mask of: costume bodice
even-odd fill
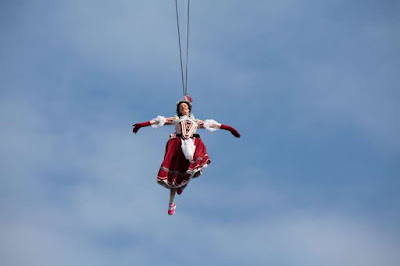
[[[198,126],[196,121],[193,116],[190,117],[186,116],[182,116],[180,117],[176,117],[178,118],[174,121],[175,129],[175,133],[180,135],[185,139],[193,137],[193,135],[196,131],[197,127]]]

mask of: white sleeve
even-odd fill
[[[179,117],[177,116],[175,116],[171,123],[172,123],[172,125],[176,126],[177,123],[179,123]]]
[[[221,124],[216,121],[211,119],[208,119],[204,121],[204,127],[208,130],[212,132],[213,131],[215,131],[219,129],[221,125]]]
[[[165,123],[166,122],[166,118],[162,116],[157,116],[157,117],[152,120],[152,121],[156,121],[156,123],[151,125],[153,128],[158,128],[162,127]]]

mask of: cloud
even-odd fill
[[[177,216],[171,217],[166,215],[168,192],[155,183],[155,172],[161,159],[164,141],[155,140],[165,133],[145,129],[133,137],[117,118],[111,128],[92,120],[92,124],[78,123],[73,127],[61,132],[51,132],[51,118],[29,103],[17,101],[2,105],[2,124],[8,124],[8,131],[2,131],[2,139],[11,146],[3,145],[3,159],[8,153],[10,161],[17,160],[18,164],[8,164],[8,168],[2,168],[2,189],[9,190],[8,201],[12,207],[2,204],[3,216],[0,227],[5,236],[2,242],[2,256],[9,265],[23,265],[34,262],[43,265],[71,265],[79,261],[89,265],[117,262],[122,265],[133,263],[159,263],[163,260],[188,263],[197,257],[197,264],[228,261],[234,265],[269,263],[308,265],[376,265],[383,263],[390,266],[398,263],[397,248],[399,243],[382,230],[369,224],[366,220],[347,217],[339,213],[327,214],[317,209],[311,209],[305,214],[288,209],[293,200],[267,178],[268,186],[255,181],[236,188],[232,186],[213,186],[219,182],[207,181],[211,171],[192,183],[178,200]],[[250,168],[236,174],[266,175],[257,168]],[[11,143],[20,144],[29,151],[39,151],[32,154],[21,152]],[[192,248],[179,255],[174,250],[180,245]],[[17,114],[19,123],[10,123],[8,113]],[[154,250],[161,250],[162,256],[154,256]],[[70,168],[74,169],[76,176],[67,174]],[[14,179],[18,180],[13,188],[9,183]],[[24,172],[16,172],[23,165]],[[28,126],[26,130],[21,130],[22,125]]]
[[[394,251],[398,243],[394,242],[390,237],[379,235],[373,228],[369,228],[365,222],[350,218],[333,215],[325,215],[321,213],[308,215],[292,214],[286,217],[271,217],[257,222],[253,221],[242,226],[235,224],[229,225],[214,234],[214,242],[219,244],[221,250],[234,261],[238,260],[243,262],[254,263],[281,263],[286,266],[295,263],[299,265],[350,265],[379,265],[383,263],[387,265],[395,265],[399,258]]]
[[[398,147],[397,100],[395,70],[398,55],[396,27],[383,17],[374,17],[375,24],[364,23],[371,12],[364,5],[360,17],[336,3],[300,3],[291,0],[275,2],[258,1],[244,7],[241,1],[197,2],[193,18],[189,84],[193,90],[196,112],[202,118],[213,118],[236,126],[244,136],[239,140],[232,139],[228,132],[203,134],[213,162],[200,178],[193,181],[177,200],[177,215],[167,216],[168,191],[156,184],[156,174],[162,159],[166,140],[171,129],[141,129],[138,135],[131,135],[131,124],[162,114],[173,114],[176,98],[180,97],[180,84],[173,2],[131,1],[105,2],[87,1],[26,3],[12,10],[16,16],[7,16],[2,43],[0,121],[3,127],[0,133],[0,208],[1,256],[7,265],[68,265],[82,263],[86,265],[224,264],[239,265],[397,265],[399,261],[396,228],[386,228],[392,223],[386,219],[397,215],[396,198],[377,211],[376,204],[386,191],[377,190],[375,185],[392,186],[396,169],[391,162]],[[328,154],[328,147],[346,146],[366,152],[354,160],[347,154]],[[365,142],[351,143],[361,137],[371,139],[373,144]],[[361,199],[367,198],[371,205],[360,207]],[[373,145],[385,148],[377,156]],[[375,164],[364,163],[377,160],[382,153],[385,157]],[[368,179],[356,176],[369,170]],[[345,196],[338,196],[337,191],[347,191]],[[342,134],[347,138],[330,138]],[[348,216],[349,210],[358,215]]]
[[[93,228],[94,235],[87,230],[81,231],[83,224],[76,222],[64,231],[55,224],[50,224],[48,216],[43,220],[44,224],[29,224],[25,221],[11,224],[2,223],[1,228],[5,236],[2,243],[5,261],[10,265],[25,265],[28,261],[48,266],[57,261],[59,265],[68,265],[72,263],[83,262],[87,265],[96,265],[102,261],[106,263],[117,262],[121,265],[128,265],[132,263],[157,263],[165,259],[171,263],[193,261],[193,265],[202,265],[206,263],[228,263],[235,265],[266,263],[270,264],[279,263],[283,265],[322,265],[372,265],[396,265],[400,259],[396,252],[400,243],[388,234],[382,234],[382,230],[372,227],[364,220],[342,216],[337,214],[311,213],[306,214],[292,213],[243,222],[227,221],[221,222],[213,221],[212,216],[199,220],[180,211],[179,219],[168,217],[169,221],[160,217],[149,227],[148,223],[130,231],[122,230],[120,238],[129,238],[133,242],[122,242],[122,246],[114,246],[112,238],[100,238],[106,234],[117,235],[117,232],[104,229],[97,231]],[[183,252],[178,252],[177,249],[180,245],[188,248]],[[26,256],[18,256],[19,251]],[[153,253],[160,253],[160,256]]]

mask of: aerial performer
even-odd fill
[[[230,131],[235,137],[240,138],[239,132],[231,126],[219,123],[214,120],[204,120],[196,119],[191,112],[192,108],[192,100],[189,95],[185,95],[183,99],[177,102],[176,116],[166,118],[162,116],[158,116],[150,121],[133,124],[133,133],[137,133],[140,128],[150,126],[157,128],[167,125],[173,125],[176,131],[171,135],[166,145],[166,149],[163,161],[158,172],[157,183],[170,190],[168,214],[173,215],[176,209],[175,198],[176,193],[180,195],[191,179],[199,177],[202,173],[203,169],[207,167],[211,162],[207,152],[206,147],[196,130],[205,128],[210,131],[221,129]]]

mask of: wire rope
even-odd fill
[[[189,30],[190,12],[190,0],[188,0],[187,11],[186,31],[186,72],[185,89],[185,94],[183,95],[187,95],[188,93],[188,64],[189,46]]]
[[[186,0],[185,3],[185,19],[186,25],[185,23],[186,29],[186,45],[185,72],[183,68],[182,52],[181,37],[180,28],[179,15],[178,4],[178,0],[175,0],[176,19],[177,23],[178,41],[179,47],[180,61],[181,75],[183,91],[183,95],[187,95],[188,93],[188,61],[189,51],[188,53],[189,47],[189,38],[190,6],[190,0],[187,0],[187,8],[186,5]]]
[[[177,0],[175,0],[176,14],[177,25],[178,39],[179,49],[180,59],[181,75],[182,81],[183,93],[185,96],[185,86],[184,77],[182,61],[182,56],[181,41],[180,32],[179,19],[178,4]]]

